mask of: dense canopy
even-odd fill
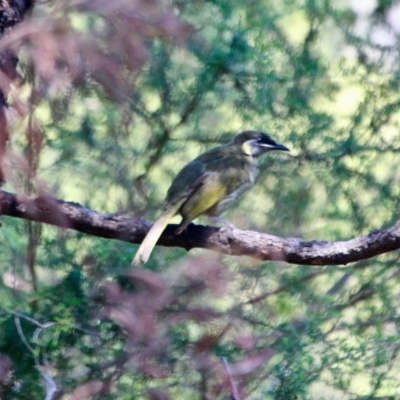
[[[320,0],[285,1],[171,0],[83,0],[67,2],[4,1],[0,8],[0,168],[4,182],[0,197],[2,216],[0,256],[0,398],[5,399],[282,399],[394,399],[400,397],[400,332],[398,251],[400,119],[400,2],[393,0],[360,1]],[[232,139],[240,131],[254,129],[264,131],[291,149],[290,153],[275,153],[262,156],[256,185],[222,217],[239,228],[229,233],[218,227],[191,226],[179,237],[168,231],[146,265],[132,268],[131,261],[144,234],[160,213],[171,180],[185,164],[206,150]],[[201,218],[195,222],[207,226],[210,221]]]

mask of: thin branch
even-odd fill
[[[57,389],[56,385],[50,373],[50,369],[47,360],[47,356],[45,348],[42,344],[40,344],[43,354],[43,365],[40,363],[38,355],[35,351],[31,346],[25,336],[20,322],[20,318],[17,313],[11,312],[14,314],[14,318],[17,330],[21,340],[27,348],[32,354],[34,358],[35,364],[37,368],[42,376],[45,382],[46,391],[46,395],[45,400],[52,400],[53,396]],[[25,316],[23,317],[41,327],[36,330],[34,336],[36,342],[41,331],[47,327],[54,325],[54,323],[49,323],[42,325],[36,321],[28,317]],[[36,332],[40,329],[39,333]]]
[[[230,367],[226,358],[227,357],[222,357],[223,364],[226,371],[229,382],[231,393],[231,395],[233,400],[240,400],[239,393],[236,385],[233,379],[232,374],[230,370]]]
[[[47,322],[43,324],[32,318],[22,313],[17,312],[9,309],[0,307],[0,311],[5,311],[3,312],[9,313],[17,317],[22,318],[38,326],[38,328],[36,329],[33,337],[36,342],[37,339],[42,330],[55,325],[64,325],[69,326],[88,335],[93,336],[99,336],[99,333],[83,328],[77,325],[66,322]]]
[[[258,232],[224,228],[208,227],[191,224],[184,233],[175,236],[176,224],[167,226],[158,243],[160,245],[170,247],[181,247],[187,250],[195,248],[204,248],[230,255],[247,255],[264,261],[269,260],[282,261],[293,264],[312,265],[339,265],[358,261],[396,250],[400,249],[400,223],[387,229],[377,230],[366,235],[345,241],[329,242],[317,240],[307,241],[297,238],[283,238]],[[4,191],[0,191],[0,205],[3,215],[44,223],[85,233],[90,235],[133,243],[141,243],[151,226],[152,222],[126,215],[106,214],[91,210],[76,203],[62,201],[48,196],[32,198],[22,195],[17,195]]]
[[[267,297],[281,293],[286,291],[292,287],[294,285],[291,283],[286,283],[288,284],[283,284],[278,287],[275,289],[257,296],[245,302],[244,304],[255,304],[266,299]],[[297,281],[296,282],[297,284],[302,283],[304,283],[322,274],[326,273],[326,271],[316,271],[311,273],[310,273],[302,277]]]
[[[30,345],[25,336],[23,332],[19,317],[18,316],[14,316],[14,319],[18,334],[19,334],[21,340],[27,349],[33,354],[35,361],[36,365],[37,363],[37,356],[34,350]]]

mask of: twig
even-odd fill
[[[20,322],[20,318],[18,315],[14,315],[15,324],[19,335],[22,341],[27,348],[32,354],[34,358],[35,364],[37,368],[42,376],[45,382],[46,391],[46,395],[45,400],[52,400],[54,394],[57,390],[56,385],[50,373],[50,369],[47,360],[47,355],[44,347],[42,345],[43,353],[43,357],[44,365],[41,365],[37,354],[28,341],[25,336]],[[35,330],[34,337],[36,340],[40,332],[44,330],[46,327],[54,325],[54,323],[45,324],[43,325],[32,319],[28,317],[24,317],[40,327]]]
[[[240,398],[238,390],[236,385],[233,379],[232,374],[230,370],[229,364],[226,358],[227,357],[222,357],[222,359],[229,381],[231,391],[232,399],[235,400],[240,400]]]

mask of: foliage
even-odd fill
[[[7,157],[7,186],[20,194],[48,193],[105,212],[129,213],[153,219],[158,215],[170,181],[183,165],[206,149],[228,140],[237,132],[251,128],[266,131],[292,151],[263,158],[257,185],[225,218],[240,228],[311,239],[344,240],[398,221],[400,171],[396,160],[400,149],[398,23],[394,17],[400,6],[396,1],[379,1],[374,9],[352,9],[338,1],[317,0],[236,2],[224,0],[172,1],[170,5],[155,1],[115,1],[113,5],[101,0],[54,5],[47,2],[36,5],[31,16],[8,35],[4,43],[19,52],[21,81],[10,94],[9,121],[13,127]],[[242,257],[220,256],[212,252],[157,248],[145,269],[129,268],[136,246],[3,217],[0,341],[0,392],[3,399],[45,398],[54,383],[58,389],[53,398],[94,399],[277,399],[344,399],[400,396],[398,380],[400,343],[398,302],[399,280],[397,252],[345,267],[306,267],[274,262],[261,263]]]

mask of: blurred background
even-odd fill
[[[80,0],[68,2],[37,1],[28,17],[3,37],[0,47],[12,49],[19,56],[18,77],[11,85],[7,113],[10,135],[4,164],[5,190],[29,195],[46,194],[105,213],[121,213],[153,220],[158,217],[171,180],[188,161],[210,148],[226,142],[241,130],[260,129],[290,148],[292,152],[261,157],[257,185],[222,217],[238,227],[286,237],[334,241],[345,240],[396,224],[399,217],[400,145],[400,2],[393,0],[249,0],[244,2],[224,0],[113,0]],[[346,266],[301,266],[221,255],[211,251],[156,247],[145,269],[132,269],[129,265],[138,246],[3,216],[0,232],[0,398],[7,399],[400,399],[399,253],[393,252]]]

